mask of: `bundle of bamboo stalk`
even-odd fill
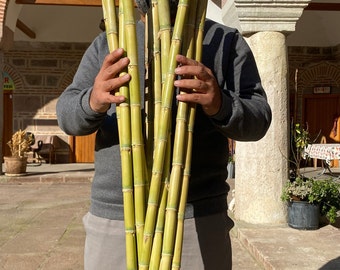
[[[179,102],[177,106],[176,126],[173,132],[171,128],[174,88],[176,61],[176,54],[182,54],[200,61],[207,0],[179,0],[173,29],[170,14],[169,0],[152,0],[150,9],[145,16],[146,22],[146,54],[145,60],[149,84],[144,89],[140,89],[137,45],[135,9],[133,0],[119,0],[119,13],[116,17],[115,0],[103,0],[102,5],[108,43],[110,52],[120,47],[125,49],[130,62],[127,72],[132,76],[128,86],[121,87],[117,94],[126,96],[126,101],[117,106],[117,114],[121,153],[125,232],[126,236],[126,255],[127,269],[180,269],[183,235],[184,215],[190,174],[192,138],[195,115],[195,105]],[[145,99],[146,118],[142,119],[140,91],[146,91],[149,99]],[[171,135],[174,131],[174,140],[171,140]],[[148,0],[144,0],[144,4],[150,4]],[[141,1],[136,1],[139,6]]]

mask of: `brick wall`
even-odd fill
[[[292,118],[295,112],[297,121],[301,123],[302,115],[302,97],[306,94],[313,94],[314,87],[323,87],[321,86],[331,87],[331,94],[340,94],[340,45],[333,47],[289,47],[288,50],[289,72],[289,82],[290,104],[290,114]],[[294,112],[295,93],[297,87],[297,111]]]
[[[12,78],[15,84],[15,89],[13,95],[13,128],[15,132],[18,128],[25,129],[39,135],[57,135],[61,140],[61,150],[58,155],[57,162],[67,162],[69,153],[68,144],[68,137],[59,128],[57,124],[55,108],[57,99],[60,94],[71,81],[81,58],[88,44],[50,43],[39,43],[17,42],[14,49],[4,53],[4,69]],[[297,100],[298,104],[297,117],[298,121],[301,120],[301,103],[303,94],[313,93],[313,88],[317,86],[330,86],[332,93],[340,93],[340,45],[332,48],[300,47],[291,47],[288,49],[289,65],[289,84],[291,105],[290,103],[291,116],[293,115],[295,86],[295,78],[296,70],[298,70],[297,83],[298,89]]]
[[[36,135],[57,135],[60,140],[60,147],[57,158],[57,162],[67,162],[69,154],[68,137],[60,129],[57,124],[56,113],[55,107],[57,99],[60,94],[71,81],[76,70],[82,55],[89,44],[49,43],[39,43],[17,42],[12,50],[5,52],[4,57],[4,70],[10,75],[14,82],[15,86],[13,93],[13,131],[20,129],[25,129],[32,132]]]

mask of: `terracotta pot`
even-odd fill
[[[5,175],[10,176],[18,176],[22,175],[26,173],[27,163],[27,157],[22,157],[6,156],[4,157],[5,165]]]

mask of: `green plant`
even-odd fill
[[[229,153],[228,156],[228,163],[234,163],[235,161],[235,144],[236,146],[235,140],[228,138]]]
[[[325,180],[315,180],[313,184],[312,191],[310,195],[310,199],[318,201],[320,205],[320,209],[321,215],[325,215],[330,222],[334,223],[337,217],[337,211],[340,210],[340,184],[331,179]]]
[[[293,181],[288,181],[284,187],[282,192],[281,199],[284,201],[308,201],[309,203],[320,204],[320,212],[321,216],[326,216],[330,223],[335,223],[337,215],[337,211],[340,210],[340,184],[332,179],[317,180],[310,178],[304,178],[298,177]]]
[[[7,142],[7,144],[10,148],[11,153],[13,157],[23,157],[25,153],[29,151],[31,146],[34,142],[34,138],[33,134],[32,134],[20,129],[21,130],[19,130],[13,134],[11,140]]]
[[[292,173],[295,177],[301,177],[300,170],[300,165],[303,158],[303,155],[305,147],[310,143],[310,136],[308,130],[308,126],[305,130],[300,123],[293,124],[292,122],[291,129],[291,156],[290,161],[291,165]]]

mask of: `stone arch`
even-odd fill
[[[315,63],[310,64],[304,67],[299,78],[299,87],[308,88],[312,88],[321,84],[325,85],[327,81],[329,85],[340,87],[340,67],[335,63],[328,61],[322,61]]]
[[[298,68],[297,81],[297,85],[296,100],[291,100],[292,104],[296,104],[296,112],[292,106],[291,110],[291,116],[295,116],[297,122],[302,122],[302,117],[303,95],[308,94],[313,94],[313,87],[324,86],[328,86],[340,88],[340,67],[338,63],[331,61],[324,60],[322,61],[312,62],[308,62],[302,65]],[[295,81],[295,70],[290,72],[290,76],[291,81]]]
[[[24,84],[24,83],[21,76],[19,74],[14,68],[7,64],[4,64],[3,70],[7,72],[11,77],[15,86],[15,89],[22,88],[23,88]]]
[[[71,83],[79,65],[80,64],[76,64],[72,66],[71,66],[64,74],[60,80],[60,84],[58,88],[59,89],[63,90],[62,91]]]

